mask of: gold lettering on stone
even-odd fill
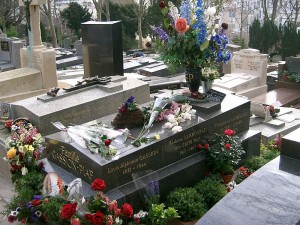
[[[110,174],[117,172],[121,172],[124,175],[130,173],[136,172],[147,167],[148,163],[147,161],[151,159],[152,159],[159,154],[159,149],[156,149],[151,151],[136,157],[130,160],[124,161],[114,166],[110,167],[107,168],[107,173]]]
[[[51,154],[53,159],[68,168],[72,171],[75,171],[82,175],[86,177],[90,180],[93,180],[94,176],[94,172],[87,167],[80,163],[80,157],[74,151],[66,150],[64,146],[61,146],[61,148],[57,150],[53,150]]]

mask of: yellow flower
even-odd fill
[[[156,140],[160,140],[160,136],[161,135],[157,134],[154,136]]]
[[[15,157],[16,153],[16,149],[12,147],[13,148],[9,148],[11,149],[7,152],[7,158],[9,159],[13,159]]]
[[[34,147],[31,145],[29,145],[28,150],[29,152],[33,152],[34,151]]]

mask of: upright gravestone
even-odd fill
[[[85,78],[89,77],[98,76],[104,76],[123,75],[123,60],[122,37],[122,30],[121,21],[98,22],[90,21],[82,24],[82,49],[83,53],[84,75]]]
[[[287,57],[286,60],[286,69],[291,73],[300,74],[300,57]]]
[[[55,53],[54,49],[47,49],[42,43],[41,37],[40,22],[40,4],[46,4],[47,0],[32,0],[27,7],[29,7],[30,17],[29,43],[29,45],[27,48],[22,48],[20,52],[21,58],[21,67],[29,67],[34,68],[41,71],[42,79],[42,87],[45,89],[58,86],[57,85],[56,66],[56,62]],[[24,7],[24,2],[21,0],[19,0],[19,5]]]
[[[11,48],[11,43],[9,39],[7,38],[1,38],[0,41],[0,61],[4,61],[9,62],[11,61],[11,56],[10,52]]]
[[[267,93],[266,76],[267,78],[267,62],[268,62],[266,54],[260,54],[258,50],[254,49],[243,49],[237,52],[234,52],[234,56],[231,62],[231,74],[226,74],[220,79],[215,80],[213,86],[218,87],[235,92],[237,94],[252,98],[259,95]]]

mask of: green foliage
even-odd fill
[[[75,35],[77,35],[78,39],[81,35],[80,31],[81,29],[81,23],[88,21],[92,20],[91,19],[92,14],[90,13],[86,7],[82,7],[81,5],[76,2],[72,2],[68,5],[70,6],[66,8],[61,12],[61,16],[62,18],[66,23],[68,28],[69,28],[74,31]]]
[[[281,47],[279,50],[279,51],[283,58],[284,59],[289,56],[296,56],[300,51],[300,33],[297,33],[296,26],[292,23],[290,22],[288,23],[282,27],[281,36]]]
[[[15,26],[11,26],[7,31],[7,36],[10,37],[17,37],[17,30]]]
[[[111,20],[115,20],[115,21],[119,20],[122,21],[122,35],[123,47],[123,51],[127,51],[129,49],[136,47],[137,44],[135,40],[135,33],[137,30],[137,21],[136,12],[134,11],[135,7],[135,4],[130,4],[122,5],[111,3],[110,4],[110,14]]]
[[[42,211],[46,214],[49,221],[61,221],[61,218],[59,212],[61,211],[62,207],[65,203],[67,203],[65,199],[64,199],[59,196],[55,196],[57,197],[52,197],[48,199],[48,202],[42,205]]]
[[[274,48],[279,40],[279,32],[277,26],[272,21],[268,20],[269,21],[265,21],[261,29],[261,47],[260,49],[262,53],[270,53]]]
[[[15,185],[15,190],[18,192],[23,189],[26,188],[30,189],[36,193],[34,194],[40,194],[45,174],[40,171],[33,170],[33,171],[23,176],[19,177],[20,178],[16,180]]]
[[[261,35],[262,30],[260,22],[258,19],[255,19],[249,29],[249,47],[252,48],[257,49],[261,49]]]
[[[41,34],[41,38],[43,42],[46,42],[47,38],[48,34],[47,36],[47,32],[43,23],[40,23]]]
[[[165,209],[165,205],[163,204],[153,204],[151,208],[150,209],[148,216],[150,220],[153,225],[166,225],[167,223],[173,219],[178,218],[179,218],[179,216],[177,212],[173,207],[169,207]]]
[[[203,195],[199,194],[194,188],[177,188],[171,192],[167,197],[167,202],[166,204],[167,206],[175,208],[178,212],[182,221],[189,221],[200,218],[205,214],[207,210],[207,206],[204,199]]]
[[[252,158],[248,159],[245,163],[245,167],[246,167],[254,171],[258,170],[260,168],[265,165],[268,161],[262,157],[258,156],[253,156]]]
[[[209,209],[212,207],[227,194],[227,191],[225,185],[224,185],[218,180],[212,177],[206,177],[195,185],[194,187],[197,192],[203,195],[205,201]]]

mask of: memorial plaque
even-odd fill
[[[9,103],[1,103],[0,116],[0,117],[2,120],[6,120],[11,118],[11,107]]]
[[[119,151],[116,157],[108,160],[101,157],[100,155],[91,153],[88,149],[84,149],[74,142],[66,141],[66,132],[60,132],[46,136],[47,148],[47,156],[49,160],[68,171],[90,183],[96,178],[100,178],[105,180],[107,185],[107,190],[111,189],[132,181],[132,174],[146,170],[158,170],[199,152],[199,149],[196,148],[197,144],[209,143],[216,133],[220,133],[229,128],[235,130],[238,134],[249,130],[250,106],[250,101],[232,95],[227,95],[222,103],[222,110],[212,113],[205,113],[197,111],[196,118],[181,124],[183,131],[175,134],[173,134],[167,130],[162,129],[163,122],[155,123],[150,131],[149,136],[160,134],[160,140],[135,148],[128,142],[124,145],[118,146]],[[106,124],[110,124],[115,115],[109,115],[96,121]],[[137,136],[142,128],[137,128],[129,130],[132,136]]]
[[[1,51],[9,51],[9,42],[7,41],[1,41]]]

